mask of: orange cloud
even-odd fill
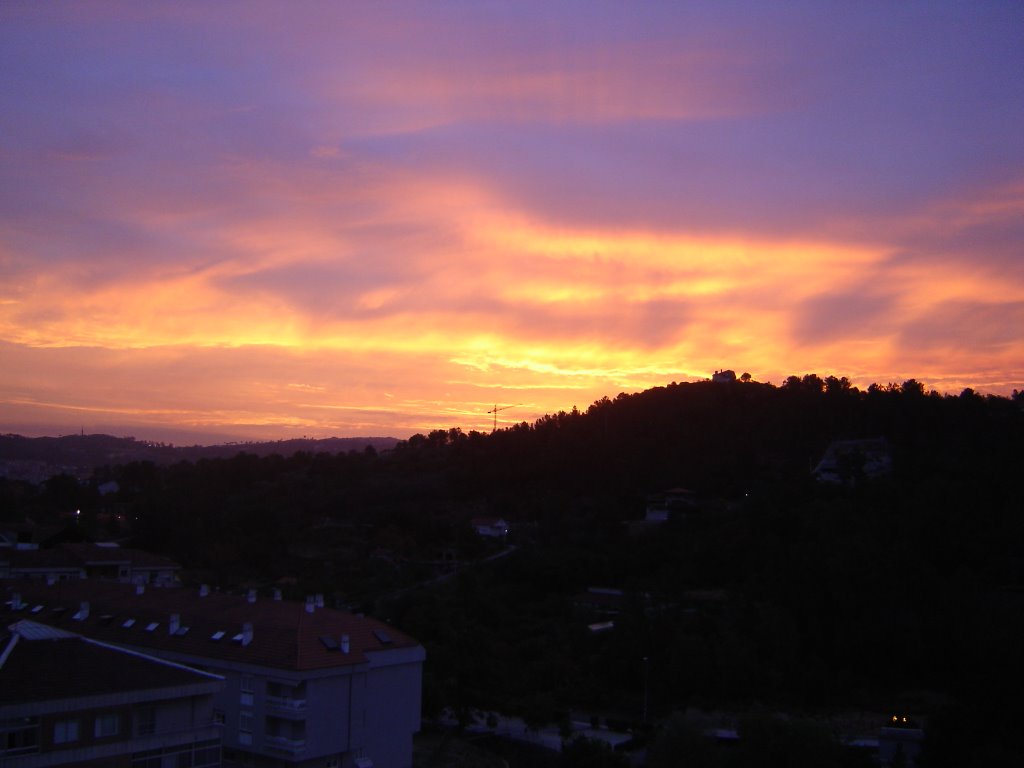
[[[927,355],[910,352],[898,328],[920,328],[932,314],[968,301],[1024,302],[1022,288],[956,262],[937,266],[889,264],[890,247],[817,240],[781,240],[726,233],[716,235],[556,227],[511,210],[480,186],[437,179],[397,179],[370,194],[395,201],[383,219],[366,222],[372,229],[433,223],[450,234],[389,262],[369,279],[363,253],[374,239],[331,228],[314,203],[330,194],[313,186],[303,194],[312,207],[300,217],[236,222],[203,236],[202,248],[216,247],[217,258],[130,270],[78,288],[74,269],[38,275],[0,304],[2,336],[19,349],[92,347],[119,357],[121,367],[135,349],[150,366],[165,348],[185,360],[216,355],[248,361],[261,348],[279,364],[286,355],[290,378],[259,385],[265,373],[247,365],[248,379],[230,377],[230,397],[220,381],[187,383],[190,405],[154,380],[157,391],[144,394],[140,368],[139,402],[167,404],[135,409],[114,407],[100,388],[84,389],[61,409],[188,424],[200,430],[227,423],[287,431],[427,429],[449,419],[467,428],[486,429],[488,404],[497,399],[524,402],[513,416],[527,419],[611,394],[704,376],[725,364],[751,371],[763,380],[811,370],[845,374],[866,385],[877,372],[900,371],[925,379],[935,369]],[[882,325],[853,318],[835,341],[835,330],[795,337],[792,310],[851,287],[868,297],[870,275],[884,275],[890,320]],[[376,374],[364,389],[334,384],[357,359],[369,371],[368,359],[387,360],[391,376]],[[27,383],[21,393],[5,391],[8,405],[21,410],[49,407],[60,397],[32,399]],[[343,298],[326,309],[303,301],[309,288],[322,295],[336,278]],[[315,377],[296,382],[295,376],[326,357],[335,362]],[[827,300],[807,322],[825,324],[834,308]],[[1024,359],[1020,343],[1007,343],[997,353]],[[980,315],[961,312],[961,323],[978,325]],[[397,393],[383,405],[380,393],[385,387]]]

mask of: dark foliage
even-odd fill
[[[113,511],[130,523],[134,545],[168,554],[205,579],[226,585],[293,577],[296,596],[316,590],[392,621],[427,645],[424,710],[494,708],[536,724],[562,721],[574,707],[639,722],[646,700],[652,718],[696,704],[745,706],[755,701],[798,709],[845,707],[931,711],[950,749],[924,757],[938,766],[968,738],[948,711],[973,711],[971,733],[998,754],[1023,715],[1018,692],[1024,679],[1024,496],[1019,475],[1024,462],[1024,415],[1019,397],[939,396],[913,381],[858,390],[842,378],[809,375],[774,386],[752,382],[671,384],[485,435],[452,429],[412,437],[390,451],[210,459],[165,466],[138,461],[101,469],[88,485],[56,477],[39,490],[9,482],[0,485],[0,514],[11,520],[27,513],[40,520],[76,504],[97,527]],[[892,472],[871,477],[855,457],[842,467],[843,483],[816,484],[811,471],[833,439],[883,438],[892,454]],[[594,634],[586,627],[596,619],[573,598],[589,586],[613,586],[625,592],[610,632]],[[691,488],[697,503],[656,529],[641,526],[647,495],[673,487]],[[480,541],[468,522],[481,514],[510,520],[514,553],[482,563],[505,545]],[[772,722],[749,725],[769,752],[792,737],[793,728]],[[117,480],[118,494],[101,498],[95,488],[104,480]],[[803,732],[799,738],[827,752],[826,743]],[[822,764],[845,764],[835,753]]]

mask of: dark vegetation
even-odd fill
[[[86,484],[58,475],[40,487],[0,480],[0,520],[54,522],[59,513],[81,507],[84,532],[110,529],[136,546],[170,555],[184,565],[190,578],[229,587],[277,582],[296,596],[323,591],[340,604],[373,612],[421,640],[429,651],[424,680],[424,712],[498,710],[540,725],[579,713],[640,726],[646,699],[650,722],[689,706],[746,708],[755,705],[810,713],[849,708],[929,714],[928,766],[1001,762],[1018,753],[1024,674],[1024,414],[1021,397],[939,396],[914,381],[857,391],[844,379],[810,375],[775,386],[753,382],[676,384],[596,402],[584,412],[560,413],[488,435],[450,430],[415,436],[389,451],[207,459],[162,466],[146,461],[100,467]],[[892,472],[870,478],[855,458],[843,467],[841,484],[818,484],[811,471],[833,439],[885,438],[892,456]],[[647,495],[680,485],[693,491],[698,502],[659,526],[642,525]],[[612,630],[595,635],[586,626],[599,618],[576,598],[591,585],[622,589]],[[507,543],[478,538],[468,521],[478,515],[506,518],[513,528]],[[786,753],[792,729],[754,722],[749,732]],[[102,497],[97,487],[114,479],[119,491]],[[504,557],[484,561],[510,544],[516,548]],[[666,734],[689,745],[686,729]]]

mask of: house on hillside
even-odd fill
[[[479,536],[491,538],[505,538],[508,534],[509,530],[507,521],[501,518],[485,517],[479,517],[471,519],[471,524]]]
[[[834,484],[855,484],[864,480],[875,479],[889,474],[893,468],[892,452],[886,438],[870,438],[872,439],[838,440],[831,442],[813,472],[815,478],[818,482]]]
[[[213,592],[208,589],[161,589],[101,580],[85,579],[48,584],[37,579],[0,582],[0,624],[9,625],[24,617],[104,643],[212,672],[224,678],[223,689],[213,697],[213,720],[221,726],[224,766],[332,766],[336,768],[410,768],[412,761],[412,736],[419,729],[423,648],[413,639],[375,619],[325,607],[323,598],[310,597],[305,604],[259,597],[255,589],[243,596]]]
[[[152,768],[167,765],[187,765],[193,768],[211,768],[221,765],[220,728],[213,723],[214,696],[222,690],[224,682],[219,676],[81,637],[77,634],[21,618],[0,631],[0,764],[8,768],[34,768],[38,766],[125,766]]]
[[[721,370],[716,370],[713,375],[711,380],[715,383],[728,383],[735,382],[737,378],[735,371],[730,369],[725,369]]]
[[[645,523],[664,523],[670,519],[682,516],[697,509],[699,505],[697,495],[689,489],[677,487],[657,494],[651,494],[646,498]]]

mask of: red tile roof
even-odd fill
[[[40,582],[18,581],[0,582],[0,620],[4,627],[23,617],[105,641],[160,652],[170,652],[290,670],[323,669],[367,662],[367,653],[418,647],[417,641],[380,621],[330,608],[319,608],[309,614],[304,604],[261,597],[253,604],[243,596],[214,592],[203,598],[194,589],[150,588],[139,596],[132,585],[93,580],[76,580],[47,585]],[[339,644],[342,634],[350,637],[350,653],[330,648],[320,639],[324,635]],[[253,625],[253,640],[247,647],[233,640],[247,622]],[[171,614],[179,614],[181,628],[188,627],[186,635],[168,633]],[[72,618],[84,601],[90,603],[89,617],[82,621]],[[17,591],[25,607],[15,613],[7,603]],[[218,641],[210,639],[218,632],[225,633]],[[158,623],[154,631],[145,631],[151,623]],[[135,619],[130,627],[123,626],[128,619]]]
[[[18,637],[0,669],[0,706],[30,702],[175,688],[198,684],[211,684],[211,694],[219,684],[218,678],[180,666],[97,644],[79,637],[68,637],[49,639],[29,639]]]

